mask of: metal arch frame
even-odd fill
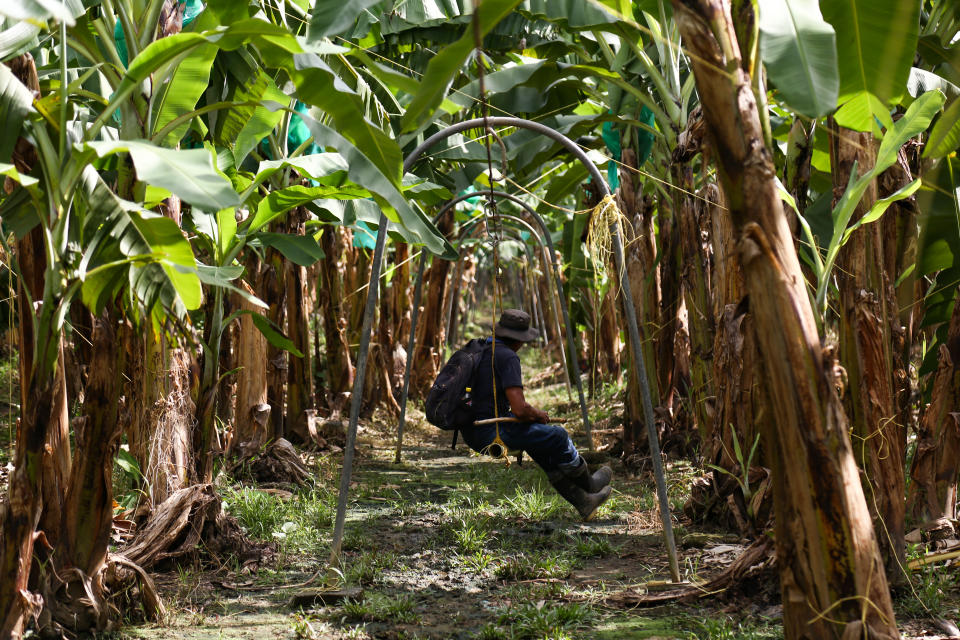
[[[531,226],[521,219],[500,214],[502,218],[514,221],[509,228],[513,230],[521,229],[516,224],[522,225],[521,232],[525,230],[537,237],[537,248],[531,247],[529,242],[521,236],[516,236],[517,240],[523,244],[525,257],[537,270],[538,278],[548,271],[543,264],[545,260],[545,254],[537,250],[545,247],[544,243]],[[546,338],[546,330],[539,312],[541,306],[539,293],[535,295],[530,283],[525,281],[526,287],[524,293],[530,293],[530,300],[533,308],[531,312],[532,319],[541,333],[540,339]],[[444,313],[446,318],[445,325],[447,330],[445,340],[446,346],[451,347],[453,344],[450,338],[453,319],[452,296],[447,298],[448,306]],[[456,267],[454,271],[453,282],[458,283],[462,279],[465,256],[461,255],[456,262]],[[457,245],[458,250],[466,240],[461,232]],[[572,397],[569,385],[569,381],[566,377],[569,398],[572,402]],[[560,344],[562,348],[562,333],[558,329],[557,334],[560,338]],[[470,236],[475,237],[476,226]],[[525,276],[529,278],[531,274],[524,271]],[[553,291],[550,287],[549,290],[552,296]]]
[[[539,289],[539,278],[546,278],[547,286],[555,311],[557,304],[557,297],[550,282],[549,275],[550,270],[546,244],[534,228],[528,222],[516,216],[505,214],[498,214],[502,219],[511,225],[510,229],[521,232],[517,239],[523,245],[527,263],[522,273],[523,283],[526,288],[521,294],[529,293],[531,323],[538,328],[541,334],[539,338],[543,344],[547,344],[547,331],[543,314],[543,304]],[[557,320],[556,327],[563,362],[564,380],[569,402],[573,400],[569,369],[564,344],[563,333]],[[539,251],[522,237],[523,231],[527,231],[538,240]],[[541,270],[538,274],[537,269]]]
[[[526,221],[521,218],[506,214],[498,214],[504,218],[520,224],[536,238],[541,249],[539,259],[543,270],[540,274],[547,274],[550,270],[548,265],[547,246],[540,234]],[[560,339],[559,344],[564,362],[566,363],[566,352],[563,342],[563,333],[559,322],[558,299],[548,275],[542,275],[546,279],[549,295],[554,313],[554,330]],[[470,219],[467,223],[461,226],[456,245],[459,248],[465,240],[466,231],[471,229],[471,238],[476,229],[476,223],[487,218],[479,216]],[[572,389],[570,380],[569,369],[565,365],[564,370],[564,378],[568,399],[572,401]],[[545,320],[542,313],[543,301],[538,294],[536,300],[540,310],[540,327],[545,337],[547,333]],[[524,242],[527,257],[534,260],[528,243]],[[462,257],[458,262],[458,268],[457,273],[462,262]],[[400,462],[398,457],[394,462]]]
[[[471,197],[482,196],[501,197],[517,203],[540,225],[541,233],[536,233],[530,224],[526,223],[527,227],[549,252],[555,283],[554,287],[556,296],[561,296],[562,282],[553,244],[545,222],[530,205],[515,195],[498,191],[483,191],[460,195],[444,204],[434,218],[435,224],[457,204]],[[415,332],[418,321],[419,307],[422,296],[422,288],[427,256],[424,252],[421,256],[415,284],[411,315],[411,325],[400,405],[401,411],[398,428],[398,435],[395,462],[399,462],[400,458],[408,398],[411,367],[415,345]],[[591,450],[594,448],[591,426],[578,363],[575,355],[576,349],[567,305],[560,305],[564,319],[571,366],[577,387],[582,419]],[[481,216],[472,220],[482,220]]]
[[[547,243],[537,232],[530,223],[517,216],[506,214],[498,214],[503,218],[521,225],[535,237],[539,240],[540,249],[540,262],[543,268],[542,276],[547,282],[549,292],[554,295],[550,296],[553,303],[553,309],[556,314],[555,318],[557,334],[561,335],[559,324],[556,313],[558,305],[557,301],[560,297],[560,293],[556,292],[547,273],[555,258],[555,253],[549,252]],[[568,399],[572,401],[569,370],[567,366],[565,350],[563,348],[563,340],[559,339],[564,365],[565,377],[568,395]],[[541,298],[538,294],[535,299],[539,307],[540,327],[544,334],[544,344],[546,344],[546,323],[543,317],[543,303]],[[533,260],[528,246],[527,253],[533,264]],[[548,258],[548,251],[551,256]]]
[[[658,437],[655,426],[652,402],[632,293],[624,262],[623,242],[616,224],[611,224],[610,229],[615,265],[619,275],[623,306],[630,340],[634,366],[640,388],[664,535],[674,582],[680,582],[679,567]],[[356,375],[351,398],[351,406],[330,559],[332,565],[339,564],[357,431],[374,315],[379,293],[378,289],[383,255],[387,237],[388,217],[381,211],[373,257],[358,351]],[[610,196],[610,190],[603,175],[582,149],[564,135],[540,123],[520,118],[496,116],[472,119],[451,125],[432,135],[414,149],[404,160],[402,171],[404,176],[431,146],[455,134],[470,129],[486,129],[490,127],[515,127],[530,130],[557,142],[578,159],[588,171],[603,196]]]

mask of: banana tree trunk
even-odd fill
[[[659,260],[660,292],[660,304],[657,330],[653,335],[656,351],[656,368],[659,387],[662,394],[661,403],[668,408],[673,405],[677,382],[674,378],[677,366],[676,353],[679,308],[682,297],[680,271],[681,271],[679,242],[677,226],[677,216],[672,198],[661,194],[659,198],[657,223],[659,228],[656,244]]]
[[[620,172],[621,184],[617,194],[622,204],[621,209],[632,222],[635,240],[627,246],[627,270],[638,318],[639,329],[643,342],[643,355],[647,371],[657,371],[655,360],[656,347],[652,339],[656,334],[659,322],[660,294],[660,268],[656,259],[653,201],[642,194],[642,183],[635,182],[635,174],[627,168],[636,168],[636,155],[632,148],[625,148],[622,153],[623,167]],[[643,454],[647,451],[647,432],[644,422],[641,389],[635,375],[628,375],[623,434],[624,459]],[[660,399],[658,376],[649,376],[650,394],[655,403]],[[628,362],[627,371],[635,371],[635,367]],[[632,350],[627,350],[627,359],[633,358]]]
[[[47,431],[46,449],[48,454],[43,457],[42,510],[38,527],[55,541],[61,529],[62,503],[71,467],[68,408],[63,346],[61,341],[58,347],[59,355],[55,375],[52,410],[53,421]],[[17,242],[14,249],[23,279],[18,282],[17,306],[20,380],[28,381],[36,365],[35,342],[47,337],[34,335],[34,324],[28,320],[36,315],[34,309],[30,308],[28,300],[42,301],[44,297],[45,273],[47,265],[43,230],[38,226]],[[31,54],[22,54],[6,63],[15,77],[37,96],[40,88],[35,62]],[[39,162],[33,143],[20,136],[14,145],[13,162],[21,173],[29,173]],[[27,409],[28,390],[25,382],[21,386],[21,412]],[[6,192],[11,193],[18,188],[13,182],[5,180]]]
[[[48,454],[43,457],[43,507],[38,527],[47,534],[51,544],[55,544],[60,534],[63,502],[71,470],[71,459],[67,392],[64,366],[64,350],[62,342],[58,348],[59,354],[54,383],[54,394],[52,400],[52,421],[47,432],[46,450]],[[43,233],[39,226],[16,244],[17,257],[23,277],[17,299],[18,317],[22,319],[18,324],[20,380],[27,380],[35,366],[34,341],[33,324],[27,320],[32,312],[27,306],[28,299],[24,292],[28,291],[32,300],[43,300],[44,274],[46,267]],[[23,411],[28,405],[27,388],[22,386],[20,400]]]
[[[236,362],[239,369],[237,374],[236,419],[228,453],[237,455],[241,458],[247,458],[258,452],[272,435],[270,428],[270,406],[267,401],[268,397],[267,371],[266,366],[268,344],[267,340],[255,325],[250,314],[242,314],[238,321],[238,330]],[[235,295],[233,304],[239,309],[259,314],[259,308],[239,295]],[[242,281],[239,285],[252,294],[254,289]]]
[[[706,437],[709,421],[707,401],[714,396],[712,366],[715,327],[708,269],[708,259],[702,234],[702,222],[705,212],[702,200],[693,200],[694,187],[693,173],[690,163],[699,146],[699,140],[696,143],[675,152],[672,174],[674,183],[680,186],[686,193],[675,191],[674,204],[677,222],[682,266],[681,276],[684,299],[687,311],[690,343],[690,386],[689,395],[694,421],[702,439]],[[687,136],[688,141],[694,136]]]
[[[849,388],[845,403],[851,418],[854,452],[863,473],[863,483],[889,580],[899,583],[905,577],[902,568],[905,562],[905,477],[906,424],[898,423],[893,384],[890,320],[896,306],[890,274],[885,270],[884,243],[879,224],[861,226],[840,250],[837,263],[837,281],[841,300],[840,329],[840,359],[847,372]],[[834,201],[839,200],[849,181],[854,161],[863,173],[871,168],[875,154],[872,133],[856,133],[839,127],[835,133],[832,164],[834,176]],[[853,214],[859,218],[867,212],[877,198],[876,184],[872,184]]]
[[[464,266],[464,259],[460,258],[454,264],[452,277],[450,281],[450,286],[446,289],[442,318],[442,322],[443,330],[441,336],[441,355],[443,352],[443,345],[452,346],[451,337],[451,329],[453,325],[453,318],[459,295],[462,290],[461,279]]]
[[[889,590],[847,431],[847,422],[822,351],[813,313],[776,185],[772,158],[767,148],[749,75],[744,69],[728,3],[721,0],[674,0],[675,17],[690,57],[735,232],[751,310],[756,323],[759,348],[773,407],[772,429],[763,434],[764,445],[773,463],[777,556],[781,579],[785,638],[898,638]]]
[[[44,450],[51,429],[55,429],[58,418],[54,409],[54,398],[57,386],[54,372],[33,371],[24,381],[25,397],[28,403],[24,405],[18,433],[13,472],[9,476],[8,494],[4,509],[0,513],[3,535],[0,550],[0,638],[20,637],[27,617],[38,612],[43,600],[28,590],[28,582],[34,550],[35,534],[42,510]],[[45,537],[41,537],[41,546],[45,541]]]
[[[750,462],[751,468],[771,466],[760,443],[761,434],[770,429],[771,406],[763,379],[754,321],[744,294],[744,284],[736,249],[736,242],[730,218],[723,214],[724,204],[723,194],[714,183],[700,192],[709,203],[714,255],[711,283],[714,288],[713,312],[717,320],[713,351],[713,373],[715,396],[704,404],[709,417],[702,445],[704,459],[738,477],[743,477],[745,459],[737,459],[734,437],[745,457],[756,445],[756,450]],[[757,532],[767,524],[771,501],[765,499],[763,488],[755,485],[751,489],[752,496],[744,496],[741,490],[739,501],[734,486],[734,508],[740,510],[739,516],[731,514],[733,521]],[[714,472],[714,486],[719,486],[723,478],[719,472]],[[730,502],[723,496],[722,509],[731,509]]]
[[[105,629],[113,615],[99,574],[106,562],[113,515],[112,468],[122,430],[118,417],[123,351],[118,362],[116,350],[118,321],[114,313],[108,310],[95,319],[92,332],[93,354],[83,407],[83,414],[75,433],[77,449],[64,506],[63,530],[52,556],[52,563],[45,565],[43,571],[50,571],[43,581],[47,589],[44,605],[50,610],[50,618],[63,628],[75,633]]]
[[[271,248],[265,252],[263,270],[260,280],[260,297],[267,305],[266,314],[269,320],[277,327],[284,328],[287,308],[285,299],[286,289],[285,283],[287,275],[282,254]],[[287,378],[288,363],[287,352],[269,343],[265,362],[267,382],[267,403],[270,407],[271,435],[275,438],[283,437],[285,430],[285,398],[284,389]],[[283,232],[282,222],[276,222],[271,225],[273,231]]]
[[[917,279],[912,270],[917,258],[918,228],[915,195],[910,198],[893,203],[880,221],[880,235],[884,240],[883,271],[889,275],[886,281],[888,306],[887,315],[891,340],[891,351],[894,401],[897,418],[895,423],[907,431],[916,427],[911,399],[913,390],[909,368],[915,332],[914,318],[917,309],[922,309],[922,305],[917,304]],[[878,195],[882,198],[889,196],[911,182],[913,177],[906,150],[913,147],[911,142],[898,152],[898,161],[878,177]]]
[[[916,521],[923,522],[944,518],[953,518],[956,512],[958,472],[960,472],[960,415],[956,412],[960,402],[960,304],[956,304],[950,320],[947,342],[939,347],[939,365],[934,375],[931,401],[924,411],[919,424],[916,449],[910,471],[911,482],[907,500],[909,512]]]
[[[427,291],[424,297],[424,305],[417,328],[417,336],[413,353],[407,356],[412,359],[412,370],[411,388],[416,389],[419,395],[425,394],[434,380],[438,371],[439,359],[442,355],[441,343],[442,313],[446,282],[452,263],[446,260],[434,259],[425,276]],[[438,230],[449,239],[453,229],[453,214],[444,216],[438,225]],[[506,298],[506,291],[501,292]]]
[[[123,346],[125,378],[131,381],[125,386],[126,410],[121,418],[127,437],[130,452],[137,460],[144,482],[144,489],[151,505],[159,505],[173,493],[191,484],[195,481],[192,429],[196,414],[193,386],[197,373],[197,365],[187,350],[178,344],[168,345],[165,338],[156,336],[152,330],[144,332],[128,323],[121,327],[120,341]]]
[[[620,354],[622,347],[618,320],[614,286],[610,286],[604,294],[600,306],[597,339],[597,353],[598,367],[601,378],[608,382],[615,382],[619,380],[621,371]]]
[[[408,341],[410,328],[411,298],[409,293],[410,283],[410,267],[411,263],[410,246],[404,242],[396,245],[395,256],[395,265],[388,289],[385,294],[390,299],[390,316],[392,324],[391,329],[395,342],[400,345],[404,344]]]
[[[357,231],[345,233],[344,254],[344,287],[347,303],[345,307],[346,333],[349,345],[359,345],[364,311],[363,301],[371,270],[371,258],[370,251],[360,246],[354,246],[354,239],[357,235]]]
[[[286,260],[287,273],[286,282],[287,289],[286,294],[288,337],[303,357],[288,353],[287,404],[285,436],[289,439],[293,438],[300,442],[307,442],[310,438],[306,423],[308,410],[313,409],[313,366],[310,345],[309,321],[312,314],[312,302],[306,268]],[[288,216],[288,233],[302,235],[306,232],[305,224],[307,213],[305,208],[299,207],[290,212]]]
[[[324,229],[321,240],[324,255],[318,289],[318,306],[322,315],[326,350],[326,374],[329,397],[326,402],[331,409],[341,406],[343,395],[352,388],[354,377],[354,369],[343,322],[345,315],[343,308],[344,290],[341,278],[341,258],[343,251],[342,233],[339,227],[329,227]]]

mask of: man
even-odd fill
[[[472,384],[472,404],[477,420],[511,416],[518,418],[523,422],[499,422],[500,439],[511,449],[524,451],[545,471],[550,482],[557,492],[577,509],[584,521],[590,520],[600,506],[611,494],[610,481],[613,473],[606,465],[592,474],[567,433],[562,427],[550,425],[547,413],[532,406],[525,400],[520,361],[517,353],[523,345],[538,338],[538,329],[530,327],[530,316],[523,310],[505,309],[494,329],[496,343],[489,337]],[[462,431],[464,439],[473,450],[481,452],[492,443],[496,435],[496,424],[469,427]]]

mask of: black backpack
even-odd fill
[[[466,388],[472,385],[472,381],[485,348],[485,339],[472,339],[452,355],[440,371],[428,394],[425,405],[426,418],[432,424],[444,430],[460,430],[472,425],[475,418],[473,409],[466,400]]]

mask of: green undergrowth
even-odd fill
[[[306,459],[313,477],[306,485],[279,490],[242,483],[221,475],[217,486],[225,507],[252,539],[273,542],[278,553],[249,577],[240,566],[183,571],[160,582],[173,614],[166,625],[141,636],[183,640],[203,637],[340,639],[487,638],[554,640],[581,638],[671,638],[726,637],[675,614],[658,626],[654,637],[633,624],[647,616],[608,606],[607,599],[646,580],[667,578],[662,546],[654,524],[637,524],[636,515],[656,508],[652,477],[628,475],[614,459],[614,494],[591,523],[582,523],[574,509],[557,495],[533,461],[507,464],[474,454],[461,443],[455,452],[449,449],[449,435],[424,426],[414,410],[403,464],[393,464],[393,421],[381,417],[361,430],[339,565],[327,567],[339,480],[341,456],[322,455]],[[328,586],[352,590],[348,599],[326,605],[288,608],[295,586],[319,573],[307,589]],[[563,383],[537,390],[547,407],[566,401]],[[671,481],[671,498],[679,500],[682,490]],[[575,442],[583,446],[582,435],[570,426]],[[232,590],[220,584],[250,585]]]
[[[259,540],[273,541],[284,551],[291,553],[321,552],[326,540],[335,515],[336,495],[325,487],[302,489],[296,492],[288,499],[251,487],[226,487],[220,491],[225,511],[236,518],[249,536]]]
[[[11,347],[0,347],[0,467],[6,466],[13,458],[15,441],[16,421],[19,415],[19,408],[20,396],[18,358],[15,352],[10,351]]]

